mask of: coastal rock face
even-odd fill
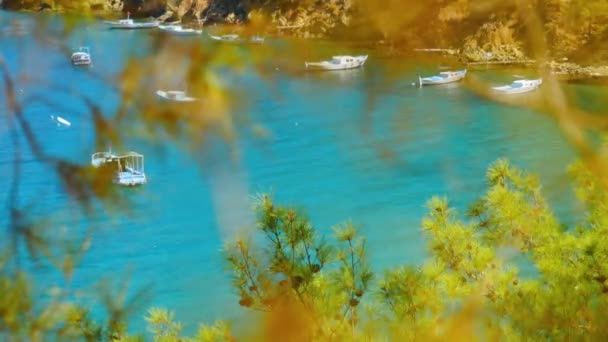
[[[326,2],[275,1],[259,0],[2,0],[1,5],[3,9],[16,10],[71,12],[75,13],[92,11],[121,12],[128,13],[133,17],[159,17],[163,20],[197,21],[205,24],[220,23],[241,23],[247,21],[250,12],[265,13],[275,26],[287,28],[294,35],[306,37],[316,37],[324,36],[338,27],[347,26],[351,16],[352,0],[333,0]]]
[[[62,12],[101,11],[121,11],[130,14],[135,17],[158,17],[166,13],[167,18],[203,21],[204,23],[226,22],[236,23],[245,21],[247,17],[247,10],[244,0],[0,0],[0,7],[7,10],[24,10],[39,11],[46,10]]]
[[[4,0],[0,2],[2,9],[11,10],[20,10],[41,11],[46,10],[62,12],[74,12],[89,11],[118,10],[122,8],[123,0]]]
[[[161,15],[166,11],[167,5],[167,0],[117,0],[122,3],[122,12],[128,12],[134,16],[139,17],[157,17]]]
[[[477,31],[476,33],[465,38],[463,49],[463,55],[470,61],[476,62],[489,61],[512,61],[524,59],[525,55],[522,48],[522,43],[517,38],[515,27],[518,23],[514,20],[497,20],[484,23]]]
[[[247,15],[247,10],[243,0],[168,0],[166,4],[167,10],[172,12],[177,20],[188,21],[194,20],[206,23],[229,22],[234,23],[246,21]]]

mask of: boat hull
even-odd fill
[[[156,93],[158,97],[159,97],[164,100],[168,101],[177,102],[192,102],[197,101],[197,99],[192,97],[186,96],[184,91],[170,91],[158,90]]]
[[[493,87],[494,91],[504,94],[518,94],[530,92],[535,90],[539,87],[537,85],[536,87],[532,87],[519,89],[514,90],[510,89],[501,89],[498,87],[494,88]]]
[[[106,21],[105,24],[111,29],[150,29],[155,28],[159,26],[159,22],[137,23],[127,24],[114,22],[110,22]]]
[[[421,85],[438,85],[456,82],[458,82],[465,78],[463,77],[465,76],[461,76],[452,78],[449,79],[441,80],[421,79]]]
[[[539,88],[542,84],[542,80],[537,80],[537,81],[527,86],[517,87],[513,87],[510,85],[498,87],[493,87],[492,89],[496,92],[503,94],[520,94],[530,92],[535,90]]]
[[[218,42],[229,43],[240,43],[243,41],[242,39],[235,35],[217,36],[213,35],[209,35],[209,38],[214,41]]]
[[[431,77],[419,78],[419,84],[420,86],[429,85],[439,85],[451,83],[458,82],[464,79],[466,75],[466,71],[461,71],[456,74],[452,76],[443,78],[441,77]]]
[[[92,64],[92,61],[90,60],[72,60],[72,64],[75,66],[87,66]]]
[[[165,32],[169,33],[173,35],[184,36],[188,36],[201,35],[203,30],[185,29],[168,26],[158,26],[159,29]]]
[[[147,179],[145,174],[140,174],[128,172],[119,172],[114,178],[112,183],[123,186],[134,186],[143,185],[147,183]]]

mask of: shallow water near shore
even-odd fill
[[[472,93],[461,83],[421,88],[412,86],[419,74],[433,71],[429,66],[411,67],[411,59],[383,57],[380,52],[347,50],[342,53],[371,54],[365,68],[341,72],[289,75],[277,70],[264,82],[253,72],[227,77],[234,87],[249,94],[243,114],[269,131],[268,139],[256,137],[245,123],[232,147],[213,137],[202,151],[188,151],[174,141],[149,141],[135,137],[127,140],[128,148],[145,154],[148,185],[134,189],[124,189],[133,204],[125,214],[99,212],[86,218],[64,192],[53,173],[24,149],[19,200],[42,218],[52,213],[48,226],[59,234],[76,234],[88,226],[96,226],[91,248],[76,269],[71,287],[79,290],[76,299],[94,303],[96,282],[101,278],[128,279],[131,288],[151,287],[151,295],[142,308],[161,306],[174,311],[188,333],[195,330],[198,323],[237,317],[238,305],[221,257],[222,244],[243,229],[253,229],[252,198],[259,192],[271,192],[278,203],[291,204],[305,211],[319,231],[330,236],[332,226],[351,220],[368,240],[369,260],[379,275],[386,267],[423,262],[426,252],[420,222],[425,213],[425,202],[433,196],[447,196],[461,212],[476,198],[484,193],[486,168],[498,158],[509,158],[513,164],[538,175],[553,208],[565,224],[575,222],[579,214],[565,169],[576,157],[552,120],[545,115],[501,105]],[[50,96],[60,109],[38,101],[26,107],[25,115],[47,153],[86,165],[94,151],[93,126],[84,106],[65,91]],[[69,85],[95,99],[103,110],[111,114],[120,101],[111,86],[70,65],[67,56],[54,48],[52,41],[44,46],[25,36],[3,35],[2,52],[12,73],[26,71],[46,80]],[[112,31],[92,26],[71,36],[69,45],[90,45],[94,60],[93,70],[116,76],[129,58],[149,54],[149,31]],[[14,148],[6,127],[7,107],[3,96],[0,100],[0,177],[11,180]],[[53,286],[65,286],[60,274],[42,261],[31,264],[42,297]],[[606,105],[589,85],[563,84],[576,93],[591,111]],[[24,85],[22,97],[38,94],[49,96],[49,88],[43,81]],[[509,78],[517,71],[493,70],[476,72],[495,83]],[[72,121],[70,129],[58,129],[48,118],[55,113]],[[16,16],[26,22],[37,17],[0,12],[3,25]],[[132,316],[133,327],[143,329],[143,309]],[[318,50],[333,53],[339,49],[319,41]],[[9,193],[10,182],[1,182],[0,195]],[[0,222],[4,227],[9,219],[3,214]]]

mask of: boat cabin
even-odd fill
[[[461,72],[447,71],[445,72],[440,72],[439,75],[440,77],[446,79],[444,78],[456,77],[461,75]]]
[[[185,100],[189,99],[188,95],[187,97],[184,91],[171,90],[166,92],[166,97],[173,100]]]
[[[127,12],[127,18],[125,19],[120,19],[118,22],[119,25],[133,25],[134,23],[134,22],[130,17],[130,12]]]
[[[135,152],[130,152],[124,155],[120,156],[115,155],[110,152],[99,152],[92,155],[91,162],[92,166],[99,168],[101,167],[110,169],[114,173],[113,182],[120,185],[130,186],[139,185],[147,183],[147,179],[145,174],[144,161],[144,156]]]
[[[90,51],[88,47],[80,47],[72,53],[71,58],[72,63],[75,65],[87,65],[91,64],[91,60]]]
[[[537,80],[516,80],[509,86],[512,88],[518,88],[533,87],[539,85],[541,82]]]
[[[129,18],[127,19],[120,19],[118,22],[118,24],[123,25],[133,25],[134,23],[135,22],[131,19]]]
[[[333,56],[331,61],[330,62],[330,63],[335,64],[341,64],[352,63],[356,62],[355,58],[351,56]]]

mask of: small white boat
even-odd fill
[[[91,165],[96,168],[107,167],[111,169],[114,174],[112,179],[113,183],[125,186],[129,186],[142,185],[147,183],[147,179],[144,170],[144,156],[135,152],[130,152],[122,156],[114,155],[111,150],[107,152],[98,152],[92,155],[91,160]]]
[[[242,38],[236,34],[232,34],[222,35],[218,36],[209,34],[209,38],[215,41],[221,42],[232,43],[242,43],[263,44],[265,41],[265,37],[260,36],[256,35],[250,38]]]
[[[251,43],[258,44],[263,44],[265,41],[265,37],[261,36],[255,35],[250,40]]]
[[[90,51],[88,47],[80,47],[79,49],[72,53],[71,57],[71,61],[73,65],[78,66],[84,66],[89,65],[93,62],[90,55]]]
[[[467,69],[459,71],[449,71],[441,72],[437,75],[429,77],[419,77],[419,86],[428,85],[436,85],[449,83],[453,82],[457,82],[461,80],[466,76]]]
[[[494,91],[506,94],[515,94],[529,92],[534,90],[538,88],[542,85],[542,79],[527,80],[526,79],[522,80],[515,80],[512,84],[498,87],[493,87]]]
[[[181,102],[191,102],[196,101],[199,99],[193,97],[187,96],[185,91],[175,90],[157,90],[156,92],[157,96],[158,96],[166,100]]]
[[[240,35],[234,34],[230,34],[218,36],[209,34],[209,37],[213,40],[223,42],[228,42],[237,43],[242,41],[239,36]]]
[[[123,19],[116,21],[105,21],[105,25],[106,24],[112,29],[138,29],[155,28],[159,26],[159,22],[155,20],[151,21],[143,22],[136,22],[130,18],[130,13],[127,13],[127,19]]]
[[[59,116],[50,115],[51,120],[56,123],[57,126],[60,127],[71,127],[71,122]]]
[[[163,31],[173,34],[178,35],[198,35],[202,34],[202,30],[198,30],[190,28],[184,28],[183,26],[179,25],[159,25],[158,28]]]
[[[314,62],[305,62],[306,68],[322,70],[340,70],[351,69],[361,67],[364,65],[368,57],[367,55],[362,55],[360,56],[333,56],[330,61]]]

